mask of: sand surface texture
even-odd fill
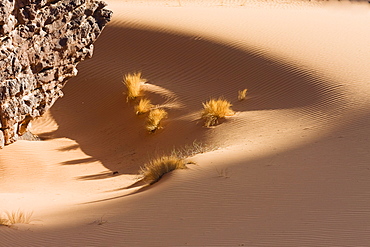
[[[94,57],[80,64],[78,76],[67,83],[64,97],[57,102],[46,115],[33,123],[32,131],[44,141],[19,141],[0,150],[0,213],[7,211],[34,212],[30,224],[16,224],[10,227],[0,226],[0,246],[367,246],[370,242],[370,96],[370,29],[370,5],[363,3],[337,3],[274,1],[110,1],[108,7],[114,11],[113,18],[96,43]],[[148,187],[135,183],[139,168],[155,156],[169,153],[172,149],[191,145],[195,141],[213,150],[190,158],[197,165],[188,165],[189,169],[175,171],[166,175],[157,183]],[[168,111],[168,118],[163,121],[163,129],[151,135],[144,129],[145,117],[135,115],[132,103],[126,101],[122,75],[139,70],[148,81],[144,86],[144,93],[152,102]],[[236,114],[215,127],[205,128],[200,117],[203,102],[219,95],[230,101]],[[249,89],[245,101],[238,101],[238,90]]]

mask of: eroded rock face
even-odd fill
[[[76,65],[81,61],[92,56],[94,43],[104,27],[110,20],[112,12],[104,8],[106,4],[102,1],[88,0],[0,0],[0,128],[0,147],[13,142],[27,130],[27,125],[31,120],[44,114],[47,109],[51,107],[56,100],[63,95],[61,90],[69,78],[77,75]]]

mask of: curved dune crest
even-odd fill
[[[370,36],[363,24],[369,18],[367,5],[330,4],[249,2],[239,7],[241,1],[223,1],[225,6],[215,6],[214,1],[207,1],[211,6],[190,1],[150,1],[146,3],[111,1],[108,7],[114,11],[112,23],[106,27],[96,44],[94,57],[79,66],[79,76],[70,80],[64,90],[64,95],[46,115],[33,123],[33,133],[39,135],[42,141],[21,141],[0,150],[0,212],[22,210],[34,213],[31,225],[17,226],[20,231],[0,226],[0,234],[5,245],[76,246],[241,246],[303,246],[366,245],[370,240],[368,232],[368,203],[370,183],[368,169],[369,154],[368,145],[370,71],[368,65]],[[198,164],[166,174],[158,183],[148,187],[136,182],[139,168],[156,156],[170,153],[174,149],[192,145],[195,141],[216,150],[197,155],[190,159]],[[140,71],[147,81],[142,87],[144,96],[155,106],[165,109],[169,114],[161,123],[164,128],[150,134],[145,128],[145,115],[135,115],[135,102],[127,102],[122,78],[124,74]],[[236,114],[213,128],[203,128],[202,103],[218,96],[230,101]],[[248,89],[245,100],[238,100],[238,91]],[[175,7],[175,2],[183,4]]]

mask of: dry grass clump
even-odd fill
[[[192,144],[187,144],[184,146],[180,148],[174,148],[171,153],[171,155],[184,159],[194,156],[198,154],[204,153],[216,150],[220,147],[214,144],[210,145],[208,145],[194,140]]]
[[[8,213],[10,212],[5,212],[6,217],[4,217],[0,218],[0,225],[10,226],[11,225],[19,223],[28,224],[31,222],[31,218],[33,213],[25,213],[18,210],[19,211]]]
[[[0,218],[0,226],[9,226],[10,225],[8,220],[4,218]]]
[[[187,168],[186,165],[187,164],[185,160],[178,157],[174,155],[169,155],[171,156],[163,156],[155,159],[146,164],[141,168],[139,173],[142,177],[142,180],[150,184],[154,184],[156,182],[165,174],[174,170],[179,169],[183,169]]]
[[[229,108],[233,105],[228,101],[224,99],[220,98],[218,99],[211,99],[205,103],[202,103],[204,108],[202,113],[202,117],[205,121],[204,125],[207,127],[213,126],[217,124],[218,124],[219,119],[226,118],[224,117],[234,115],[234,111]]]
[[[246,99],[247,89],[243,89],[245,90],[239,90],[238,93],[238,100],[241,101]]]
[[[152,105],[150,100],[145,98],[141,98],[138,104],[138,105],[135,106],[135,111],[137,115],[143,114],[149,112],[154,105]]]
[[[155,132],[157,129],[161,128],[160,123],[162,119],[166,118],[168,114],[167,113],[164,109],[161,109],[157,108],[159,109],[154,109],[149,112],[147,122],[146,129],[151,132]]]
[[[127,100],[131,100],[134,99],[140,95],[141,88],[141,84],[147,81],[146,80],[146,79],[141,78],[141,72],[131,74],[131,73],[125,75],[123,81],[123,82],[127,88]]]

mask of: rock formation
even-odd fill
[[[26,132],[28,123],[33,119],[43,115],[63,93],[61,91],[67,80],[77,74],[76,66],[81,61],[92,56],[93,50],[93,44],[111,18],[112,12],[104,8],[106,4],[102,1],[92,0],[0,0],[0,129],[0,148],[17,140],[19,136]]]

